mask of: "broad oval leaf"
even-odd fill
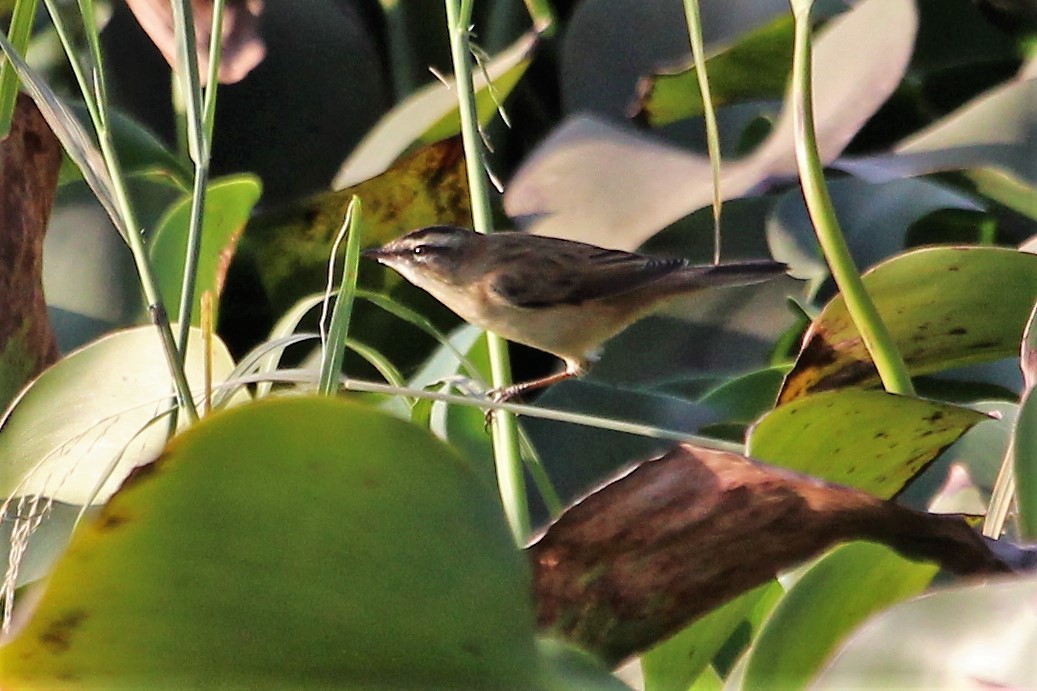
[[[41,495],[73,504],[101,503],[107,500],[134,466],[156,457],[166,440],[168,425],[165,416],[173,406],[171,381],[167,361],[155,327],[143,326],[111,334],[76,351],[54,364],[30,384],[14,402],[0,424],[0,497]],[[192,390],[201,395],[204,378],[204,344],[201,330],[191,329],[185,367]],[[233,370],[233,362],[223,343],[216,338],[212,364],[214,381],[220,381]]]
[[[1032,610],[1037,593],[1037,577],[1000,580],[935,592],[895,607],[873,619],[858,630],[814,682],[813,689],[881,688],[1028,688],[1037,678],[1037,657],[1033,654],[1037,641],[1037,618]]]
[[[937,402],[861,389],[847,389],[815,394],[778,407],[759,420],[750,431],[747,442],[747,453],[754,458],[846,485],[886,498],[894,496],[946,447],[987,416],[974,410]]]
[[[235,246],[261,193],[261,184],[256,177],[249,175],[238,175],[215,181],[206,189],[201,245],[197,268],[194,301],[191,313],[193,325],[199,325],[201,317],[200,302],[203,292],[209,290],[216,298],[220,293]],[[167,303],[166,308],[171,320],[179,320],[179,298],[183,278],[192,204],[191,195],[186,195],[170,207],[159,223],[153,239],[149,244],[149,252],[161,292]]]
[[[962,365],[1017,355],[1024,326],[1037,296],[1037,255],[999,247],[936,247],[907,252],[882,263],[863,276],[864,285],[912,374],[923,374]],[[876,384],[878,376],[858,332],[851,321],[841,295],[830,301],[808,330],[795,366],[786,379],[778,401],[784,403],[813,392],[848,386]]]
[[[332,189],[341,190],[381,174],[415,143],[430,144],[460,133],[460,123],[457,111],[457,96],[451,81],[447,83],[436,81],[413,94],[393,108],[364,138],[341,167],[332,184]],[[498,106],[519,81],[529,65],[537,39],[535,33],[527,33],[482,68],[474,70],[477,106],[480,122],[487,122],[496,114]],[[493,85],[488,87],[487,76]]]
[[[899,555],[887,546],[866,542],[855,542],[835,548],[808,568],[776,606],[757,637],[749,656],[743,684],[746,689],[770,687],[803,688],[839,642],[863,619],[885,607],[922,592],[940,569],[935,563],[916,562]]]
[[[0,653],[6,684],[44,687],[57,682],[103,686],[346,687],[541,687],[527,568],[508,531],[495,491],[456,453],[416,427],[358,402],[331,398],[273,398],[209,417],[173,441],[159,461],[139,469],[97,517],[79,530],[27,626]]]

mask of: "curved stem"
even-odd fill
[[[809,19],[809,3],[793,3],[795,18],[795,35],[793,55],[792,93],[795,130],[795,150],[804,197],[821,248],[852,319],[877,369],[884,388],[891,393],[913,395],[914,389],[905,364],[885,324],[867,293],[840,228],[824,178],[823,169],[818,152],[813,118],[811,29]]]

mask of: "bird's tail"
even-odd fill
[[[769,260],[750,260],[718,264],[688,266],[683,270],[671,275],[674,292],[683,292],[700,288],[704,289],[708,288],[728,286],[749,285],[769,280],[785,273],[788,268],[786,264]]]

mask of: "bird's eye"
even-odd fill
[[[413,248],[413,254],[416,256],[421,256],[427,254],[427,250],[428,250],[427,246],[419,245]]]

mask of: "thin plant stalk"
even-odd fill
[[[820,245],[835,281],[845,301],[848,312],[874,363],[886,392],[913,396],[914,388],[905,364],[876,308],[867,293],[841,230],[824,178],[823,167],[819,157],[813,118],[811,29],[809,19],[810,2],[793,1],[795,32],[793,55],[792,93],[795,130],[795,150],[804,197]]]
[[[355,294],[360,252],[360,238],[361,204],[358,197],[353,196],[348,207],[343,228],[347,233],[343,279],[331,316],[330,324],[325,337],[323,313],[321,320],[322,349],[321,364],[318,385],[318,392],[323,395],[333,395],[338,391],[344,354]],[[328,300],[333,287],[333,273],[336,260],[338,242],[336,241],[330,260],[329,283],[327,294]]]
[[[20,54],[25,54],[32,34],[32,30],[38,6],[38,0],[17,0],[11,18],[8,34],[9,41]],[[16,71],[10,61],[5,60],[0,68],[0,139],[6,138],[10,130],[19,87],[19,79]]]
[[[185,363],[196,288],[197,272],[201,249],[206,193],[209,177],[212,125],[218,80],[213,77],[218,70],[222,40],[222,1],[214,2],[212,29],[209,47],[209,69],[207,85],[203,98],[197,62],[196,38],[191,0],[178,0],[172,3],[174,23],[177,41],[177,76],[180,93],[185,100],[187,127],[188,150],[195,165],[190,217],[178,312],[179,328],[177,343],[181,361]]]
[[[1003,533],[1015,501],[1016,493],[1016,486],[1014,469],[1015,445],[1013,439],[1008,446],[992,491],[991,498],[984,519],[981,530],[984,536],[994,539],[999,539]]]
[[[198,419],[198,414],[169,320],[163,305],[163,300],[152,270],[118,159],[109,125],[108,102],[96,23],[93,18],[93,3],[89,0],[79,0],[90,49],[90,68],[89,75],[83,71],[76,56],[76,52],[54,0],[44,0],[53,24],[72,67],[95,129],[101,153],[112,183],[112,194],[118,217],[112,219],[120,230],[129,247],[139,279],[148,310],[156,327],[170,367],[178,406],[192,423]]]
[[[714,250],[713,257],[714,263],[720,263],[721,245],[720,227],[722,207],[721,182],[721,156],[718,124],[709,86],[704,45],[702,35],[701,13],[698,0],[684,0],[685,14],[688,26],[690,42],[700,96],[702,100],[706,133],[707,149],[710,161],[713,188],[712,209],[714,232]]]
[[[466,169],[470,190],[472,213],[475,230],[482,233],[493,232],[493,227],[487,174],[484,165],[472,74],[472,57],[469,34],[473,1],[469,0],[445,0],[462,135],[466,161]],[[505,513],[517,543],[523,545],[530,533],[530,522],[518,429],[513,414],[502,412],[492,414],[491,423],[492,440],[498,484]],[[497,388],[506,386],[512,381],[506,341],[493,333],[487,333],[487,337],[492,385]]]

